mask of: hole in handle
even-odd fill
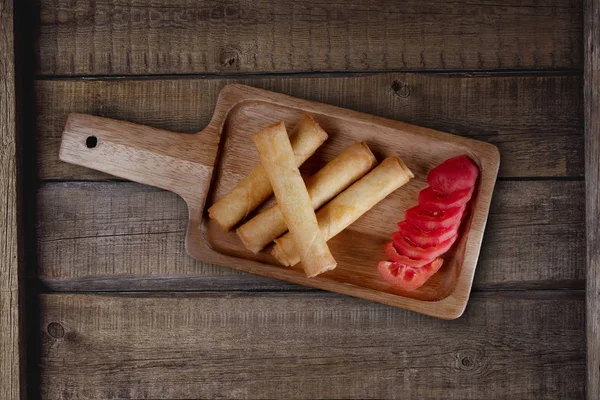
[[[90,136],[86,138],[86,144],[87,148],[95,148],[97,145],[97,141],[98,143],[97,137],[93,136]]]

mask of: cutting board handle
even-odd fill
[[[68,118],[63,132],[59,158],[63,161],[90,168],[133,181],[157,187],[177,193],[187,201],[198,201],[207,192],[218,147],[218,132],[209,125],[205,130],[197,134],[181,134],[132,123],[89,115],[73,113]]]

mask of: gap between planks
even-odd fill
[[[584,100],[585,114],[585,164],[586,186],[586,229],[587,251],[587,358],[587,400],[596,400],[600,398],[600,222],[600,172],[599,168],[600,162],[600,2],[596,0],[586,0],[584,4],[584,42],[585,64]]]
[[[241,79],[286,77],[309,78],[348,77],[359,77],[378,74],[402,74],[407,73],[451,77],[482,77],[547,76],[583,75],[583,68],[561,68],[559,69],[501,69],[479,70],[460,69],[454,70],[445,69],[435,70],[421,70],[417,69],[409,70],[400,69],[396,70],[373,70],[363,71],[359,70],[351,71],[326,71],[267,72],[261,73],[249,72],[234,74],[205,74],[201,73],[193,74],[162,74],[118,75],[35,75],[34,80],[39,81],[62,80],[108,81],[113,80],[151,80],[174,79]]]

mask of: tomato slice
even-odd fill
[[[406,211],[406,221],[413,226],[424,231],[434,231],[443,228],[448,228],[452,226],[457,226],[460,222],[464,212],[466,205],[461,205],[463,206],[442,210],[434,211],[426,210],[418,206],[411,208]]]
[[[399,254],[394,246],[392,241],[386,243],[385,250],[386,254],[390,260],[394,262],[398,262],[411,267],[418,268],[422,267],[429,262],[426,260],[416,259],[412,259],[403,255]]]
[[[407,290],[414,290],[420,287],[434,274],[440,269],[443,263],[443,259],[438,258],[422,267],[416,268],[399,262],[383,261],[378,262],[378,270],[382,278],[389,283]]]
[[[426,247],[435,246],[449,239],[456,234],[460,223],[460,219],[457,224],[446,228],[442,228],[431,231],[426,231],[416,228],[405,221],[398,223],[399,232],[416,245],[420,247]]]
[[[474,186],[463,190],[459,190],[449,194],[446,194],[434,191],[431,187],[424,189],[419,193],[418,201],[420,207],[426,210],[437,211],[464,206],[471,198],[474,191]]]
[[[392,234],[393,244],[399,253],[413,259],[418,259],[430,261],[443,254],[449,250],[456,240],[458,236],[456,233],[449,239],[437,245],[423,248],[415,245],[414,243],[397,231]]]
[[[457,157],[449,159],[432,169],[428,174],[427,181],[430,187],[437,192],[448,194],[467,189],[474,186],[479,175],[479,169],[475,163],[466,155],[462,155]]]

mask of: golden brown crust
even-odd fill
[[[365,142],[356,142],[341,153],[315,174],[305,181],[308,192],[312,203],[313,209],[317,209],[363,176],[377,164],[377,160]],[[286,232],[287,228],[282,214],[277,205],[259,214],[238,228],[236,232],[241,239],[246,248],[255,253],[260,251],[275,239]]]
[[[414,175],[398,157],[388,157],[381,164],[332,200],[316,213],[321,232],[327,241],[346,228],[379,202],[395,190],[407,183]],[[271,255],[284,265],[295,265],[301,260],[294,248],[294,244],[288,233],[277,239]]]
[[[228,231],[245,218],[271,195],[273,191],[265,170],[261,164],[259,164],[231,190],[209,208],[209,217],[217,222],[223,230]],[[294,129],[291,135],[291,143],[294,153],[294,158],[297,167],[306,161],[328,137],[326,132],[308,115],[304,114]]]
[[[330,252],[325,240],[319,228],[309,195],[294,159],[293,150],[285,129],[285,126],[282,121],[279,125],[270,126],[252,136],[259,153],[262,163],[270,181],[279,207],[283,216],[293,242],[293,247],[297,249],[305,272],[308,277],[315,276],[325,271],[333,269],[337,264]]]

